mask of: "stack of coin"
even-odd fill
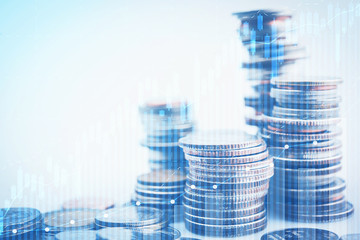
[[[95,217],[95,222],[98,227],[105,227],[118,228],[118,227],[137,230],[138,232],[147,230],[151,231],[155,231],[161,229],[166,228],[168,224],[167,218],[162,210],[155,208],[140,206],[125,206],[127,207],[116,208],[103,211]]]
[[[158,240],[156,239],[165,240],[175,240],[179,238],[180,238],[181,234],[178,230],[171,227],[164,228],[166,229],[151,231],[153,230],[143,230],[129,229],[117,227],[112,227],[114,228],[105,228],[98,231],[97,232],[97,237],[99,237],[95,239],[102,240],[120,240],[118,239],[125,240]]]
[[[97,232],[92,230],[80,230],[76,231],[67,231],[61,232],[55,235],[54,238],[50,239],[48,238],[45,240],[78,240],[82,239],[91,240],[97,240]],[[125,237],[124,239],[126,239]]]
[[[0,222],[1,224],[0,239],[37,239],[40,235],[39,231],[43,223],[43,216],[38,209],[31,208],[4,208],[0,210]]]
[[[97,229],[95,222],[95,216],[101,211],[92,209],[70,209],[68,210],[60,210],[56,211],[48,212],[44,214],[43,234],[46,239],[50,239],[54,236],[61,232],[70,231],[95,230]]]
[[[310,239],[315,240],[324,240],[322,239],[331,240],[339,240],[339,239],[338,235],[333,232],[326,230],[314,228],[291,228],[287,229],[279,230],[264,234],[261,238],[260,240],[281,240],[279,239],[286,240],[306,240]]]
[[[298,60],[304,57],[304,48],[299,47],[295,41],[291,27],[291,15],[282,11],[260,10],[253,11],[234,13],[241,21],[239,31],[241,40],[243,45],[249,52],[249,59],[243,62],[242,67],[249,70],[247,79],[251,89],[245,98],[246,112],[246,124],[259,127],[262,125],[262,113],[268,114],[271,113],[274,101],[270,94],[270,90],[271,86],[270,82],[271,78],[281,75],[285,70]]]
[[[271,95],[276,101],[271,115],[264,115],[264,127],[261,131],[262,136],[268,143],[270,154],[274,157],[275,175],[272,185],[272,191],[273,201],[287,219],[304,222],[327,222],[342,219],[352,214],[354,210],[352,204],[346,201],[344,196],[345,182],[336,176],[341,169],[342,154],[341,149],[341,141],[337,138],[342,134],[339,127],[340,117],[339,109],[340,99],[338,87],[341,82],[340,78],[322,77],[302,77],[286,76],[272,79]]]
[[[266,226],[266,210],[264,202],[268,190],[270,178],[273,174],[273,164],[272,159],[268,157],[268,153],[265,142],[261,138],[246,134],[241,131],[220,131],[198,132],[181,139],[179,143],[182,148],[189,163],[189,174],[187,180],[183,202],[185,215],[185,225],[187,229],[194,233],[208,236],[227,237],[235,237],[250,234],[263,230]]]
[[[147,147],[149,150],[149,161],[151,169],[180,169],[186,172],[187,163],[181,150],[178,146],[178,139],[191,132],[193,128],[193,123],[191,119],[190,105],[185,101],[164,102],[162,101],[158,102],[154,101],[152,102],[147,102],[139,108],[142,124],[146,133],[146,138],[142,141],[142,145]]]
[[[167,217],[168,215],[168,220],[175,220],[173,217],[177,206],[181,205],[182,201],[182,197],[184,190],[186,179],[186,175],[178,170],[158,170],[142,175],[137,178],[137,183],[136,187],[135,192],[132,198],[132,203],[138,206],[148,206],[157,208],[161,209],[166,212]]]

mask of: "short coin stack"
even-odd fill
[[[118,227],[135,230],[139,232],[146,231],[154,231],[162,229],[168,226],[168,222],[167,218],[162,210],[154,208],[141,206],[128,206],[124,207],[106,210],[98,214],[95,218],[95,222],[97,226],[102,227],[114,228]]]
[[[166,102],[161,101],[157,102],[153,101],[154,102],[148,102],[141,106],[139,109],[143,126],[146,133],[146,137],[141,144],[149,149],[149,162],[151,169],[179,169],[186,172],[187,163],[181,150],[178,146],[178,139],[191,132],[193,128],[193,123],[191,120],[190,107],[188,103],[184,101]]]
[[[241,21],[239,32],[242,43],[249,53],[249,59],[243,61],[242,67],[248,70],[248,82],[251,87],[251,91],[247,91],[247,96],[245,96],[246,114],[246,121],[248,125],[257,126],[261,126],[262,113],[266,114],[271,113],[274,101],[270,94],[270,87],[271,89],[270,79],[280,75],[285,71],[284,66],[290,67],[296,61],[304,57],[304,49],[298,46],[292,35],[294,31],[291,28],[291,16],[287,12],[267,10],[256,10],[252,11],[234,13]]]
[[[271,116],[264,116],[265,127],[261,130],[262,135],[267,141],[271,154],[274,158],[275,172],[271,193],[273,201],[282,212],[287,219],[304,222],[327,222],[342,219],[352,214],[354,210],[352,204],[346,201],[344,196],[345,182],[336,176],[341,169],[341,141],[337,139],[341,134],[341,129],[339,128],[340,116],[339,110],[340,98],[338,94],[338,86],[342,79],[327,77],[300,77],[288,76],[286,77],[276,78],[272,80],[273,87],[271,93],[276,102]]]
[[[70,209],[68,210],[59,210],[45,213],[44,215],[43,236],[50,239],[54,236],[62,232],[69,231],[95,230],[97,228],[95,224],[95,216],[101,211],[92,209]]]
[[[142,206],[148,206],[158,208],[166,212],[169,220],[175,220],[171,217],[173,217],[176,206],[181,205],[183,196],[186,178],[185,174],[178,170],[158,170],[141,175],[137,178],[137,183],[134,195],[133,196],[132,201],[135,205]]]
[[[42,234],[38,231],[40,230],[43,222],[43,216],[38,209],[31,208],[4,208],[0,210],[0,222],[1,224],[0,239],[37,239]]]
[[[129,229],[117,227],[113,227],[115,228],[105,228],[98,231],[97,232],[97,240],[153,240],[175,240],[179,238],[180,238],[181,234],[178,230],[170,227],[168,227],[159,231],[155,231],[149,230],[139,231],[135,229]]]
[[[187,229],[194,233],[208,236],[227,237],[235,237],[250,234],[263,230],[266,226],[266,210],[264,202],[268,190],[270,178],[273,174],[273,164],[272,159],[268,157],[268,153],[265,142],[260,138],[236,131],[226,131],[197,132],[181,139],[179,143],[182,148],[189,163],[189,173],[183,202],[185,213],[185,225]]]

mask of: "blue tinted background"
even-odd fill
[[[244,109],[243,104],[245,73],[239,66],[242,59],[246,58],[246,50],[242,49],[236,30],[240,22],[231,13],[256,8],[287,8],[293,11],[300,43],[305,46],[309,58],[298,64],[297,70],[302,74],[331,75],[341,76],[344,80],[342,91],[344,159],[342,172],[348,183],[347,197],[360,209],[360,195],[358,190],[360,142],[359,111],[360,5],[359,1],[187,1],[0,1],[0,170],[0,205],[21,205],[37,207],[43,211],[58,208],[63,201],[73,197],[87,195],[101,195],[115,198],[119,202],[128,200],[133,190],[137,175],[148,170],[146,150],[139,146],[142,132],[137,111],[138,104],[151,97],[186,97],[194,103],[194,115],[198,128],[244,128]],[[358,212],[345,228],[336,226],[339,231],[351,231],[360,225]]]

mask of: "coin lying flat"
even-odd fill
[[[300,87],[300,89],[308,89],[309,87],[318,86],[335,86],[342,83],[343,82],[341,78],[329,76],[293,76],[289,77],[283,77],[273,78],[271,81],[272,84],[277,86],[280,87],[289,87],[287,86],[296,87]]]
[[[245,148],[249,148],[257,146],[261,144],[262,140],[260,139],[240,131],[228,130],[219,130],[215,131],[206,131],[193,133],[186,137],[179,140],[179,145],[183,148],[187,148],[201,150],[233,150]]]
[[[301,222],[315,222],[319,223],[324,222],[330,222],[339,221],[345,219],[350,216],[354,213],[354,208],[352,204],[348,202],[347,202],[343,208],[340,208],[335,211],[327,212],[314,212],[310,211],[303,213],[299,212],[286,214],[287,219],[294,221]]]
[[[114,227],[112,228],[105,228],[98,230],[96,234],[98,238],[98,239],[111,240],[115,240],[119,239],[124,240],[132,240],[136,239],[137,235],[137,233],[129,229],[122,228],[118,227]]]
[[[43,223],[43,217],[39,210],[32,208],[27,208],[15,207],[13,208],[6,208],[0,209],[0,219],[2,224],[2,228],[0,234],[0,239],[17,239],[23,237],[23,238],[38,237],[38,229],[40,229]]]
[[[197,223],[190,220],[186,219],[185,223],[185,227],[190,231],[198,234],[206,236],[223,237],[237,237],[252,234],[264,230],[266,226],[266,217],[259,220],[252,222],[243,224],[233,225],[214,225]]]
[[[62,210],[44,213],[44,229],[46,233],[74,230],[87,230],[95,228],[95,217],[99,212],[98,210],[86,209],[77,209],[73,210]]]
[[[97,225],[107,227],[141,227],[162,222],[164,218],[164,213],[160,210],[155,208],[145,207],[129,206],[127,207],[117,208],[103,211],[96,216],[95,221]]]
[[[147,174],[141,175],[138,177],[137,182],[143,185],[148,185],[159,186],[157,185],[166,186],[171,186],[180,184],[185,183],[186,179],[186,175],[178,171],[174,170],[157,170],[159,171],[154,171]]]
[[[32,208],[2,208],[4,209],[0,209],[0,211],[3,229],[2,231],[10,230],[33,224],[40,220],[42,216],[39,210]]]
[[[55,237],[56,240],[77,240],[81,239],[92,240],[96,240],[97,238],[97,236],[96,231],[87,230],[83,230],[81,231],[67,231],[56,234]]]
[[[360,233],[356,233],[352,234],[348,234],[341,237],[340,240],[360,240]]]
[[[261,237],[261,240],[310,240],[308,239],[317,240],[325,240],[323,239],[332,240],[339,240],[339,237],[334,233],[326,230],[311,228],[293,228],[291,229],[286,229],[272,232],[265,234]]]

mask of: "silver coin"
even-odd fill
[[[191,194],[190,197],[186,193],[183,197],[183,201],[185,205],[191,206],[203,209],[206,205],[206,209],[217,210],[228,210],[241,209],[245,209],[252,208],[259,205],[260,204],[264,204],[265,197],[257,198],[252,200],[246,201],[228,201],[224,198],[192,198]]]
[[[360,233],[355,233],[351,234],[347,234],[341,237],[340,240],[360,240]]]
[[[84,230],[80,231],[69,231],[61,232],[55,235],[55,239],[58,240],[76,240],[83,239],[92,240],[96,240],[97,238],[97,236],[96,231],[87,230]]]
[[[289,176],[294,177],[308,177],[315,176],[328,175],[339,172],[341,169],[341,164],[338,164],[333,166],[321,168],[304,168],[294,169],[278,167],[274,167],[277,174]]]
[[[230,218],[223,217],[219,215],[207,216],[204,217],[202,216],[193,215],[185,211],[184,219],[192,221],[198,223],[214,225],[231,225],[244,224],[256,221],[257,220],[264,218],[266,214],[266,210],[264,210],[260,212],[252,215],[233,218],[229,217]]]
[[[210,193],[206,195],[196,194],[196,193],[185,190],[185,195],[189,198],[194,199],[201,202],[210,202],[220,200],[230,202],[245,202],[252,201],[258,199],[260,199],[266,196],[268,192],[267,190],[260,192],[251,194],[243,195],[238,195],[231,193],[231,192],[225,195],[225,194],[218,192],[214,193]]]
[[[220,216],[247,216],[251,215],[264,211],[265,207],[265,203],[262,203],[252,206],[248,208],[244,208],[214,209],[208,208],[206,204],[196,204],[193,206],[187,205],[187,202],[184,202],[183,206],[186,211],[193,214],[193,215],[202,216],[211,216],[215,215]]]
[[[263,141],[260,145],[253,147],[235,150],[218,150],[214,151],[210,150],[200,150],[187,148],[183,148],[184,153],[188,155],[198,156],[209,157],[235,157],[248,155],[257,154],[266,151],[266,145]]]
[[[327,76],[299,76],[301,77],[294,76],[290,76],[292,77],[285,76],[287,77],[283,77],[273,78],[271,81],[272,84],[278,86],[330,86],[337,85],[342,83],[342,79],[340,78],[333,77]]]
[[[160,186],[178,186],[184,184],[186,180],[186,175],[179,171],[175,170],[158,170],[145,174],[141,175],[137,178],[137,182],[143,185]]]
[[[254,136],[248,134],[244,132],[231,130],[219,130],[217,131],[206,131],[193,133],[179,140],[180,147],[184,148],[200,150],[237,150],[241,149],[254,147],[258,146],[262,143],[261,139]]]
[[[244,184],[252,182],[260,182],[264,180],[270,179],[274,174],[274,170],[273,169],[265,173],[252,176],[245,177],[223,176],[225,177],[219,176],[215,176],[203,175],[199,175],[193,174],[190,172],[188,176],[193,179],[201,181],[206,182],[212,183],[220,185],[225,183],[230,184],[235,184],[244,183]]]
[[[231,225],[216,225],[204,224],[198,223],[194,221],[190,221],[189,219],[185,219],[185,224],[186,228],[192,232],[203,235],[215,236],[224,237],[236,237],[250,234],[259,231],[263,230],[266,226],[267,221],[265,216],[264,218],[253,222],[241,224]]]
[[[203,163],[196,161],[189,161],[189,166],[194,169],[197,169],[205,171],[207,170],[212,171],[216,171],[220,173],[221,172],[228,171],[232,172],[233,171],[244,171],[256,169],[263,168],[270,166],[273,162],[273,158],[267,158],[267,159],[255,162],[242,164],[223,164],[219,163],[215,164],[209,164]]]
[[[294,134],[290,133],[283,133],[263,128],[261,134],[263,138],[267,139],[271,139],[275,141],[282,142],[293,143],[297,143],[319,141],[326,141],[337,137],[342,134],[340,133],[342,132],[340,128],[336,128],[335,130],[330,132],[316,133],[307,134],[303,133],[298,133]]]
[[[198,168],[191,166],[190,167],[189,173],[193,175],[201,176],[214,177],[214,178],[219,177],[223,178],[226,177],[240,177],[238,178],[253,177],[251,176],[266,174],[274,171],[274,166],[272,162],[271,161],[268,165],[260,168],[252,168],[236,170],[232,170],[226,169],[222,171],[219,170],[221,169],[214,169]]]
[[[101,226],[112,227],[140,227],[148,225],[155,224],[161,222],[164,218],[164,214],[161,210],[154,208],[146,207],[128,206],[130,207],[114,208],[116,209],[106,210],[97,215],[95,219],[96,224]]]
[[[64,210],[49,212],[44,214],[44,226],[46,232],[57,232],[62,231],[75,230],[92,229],[95,225],[95,217],[99,212],[99,210],[87,209],[76,209],[74,210]]]
[[[269,156],[268,150],[260,153],[251,155],[237,157],[219,158],[204,157],[194,156],[186,154],[185,157],[187,160],[193,164],[195,164],[207,166],[217,166],[221,165],[234,166],[253,166],[257,165],[257,162],[261,162],[270,160],[266,158]]]
[[[111,228],[104,228],[97,231],[97,236],[99,239],[114,240],[119,240],[117,239],[126,240],[132,240],[136,239],[137,236],[138,238],[138,233],[130,229],[128,229],[117,227],[113,227]]]

